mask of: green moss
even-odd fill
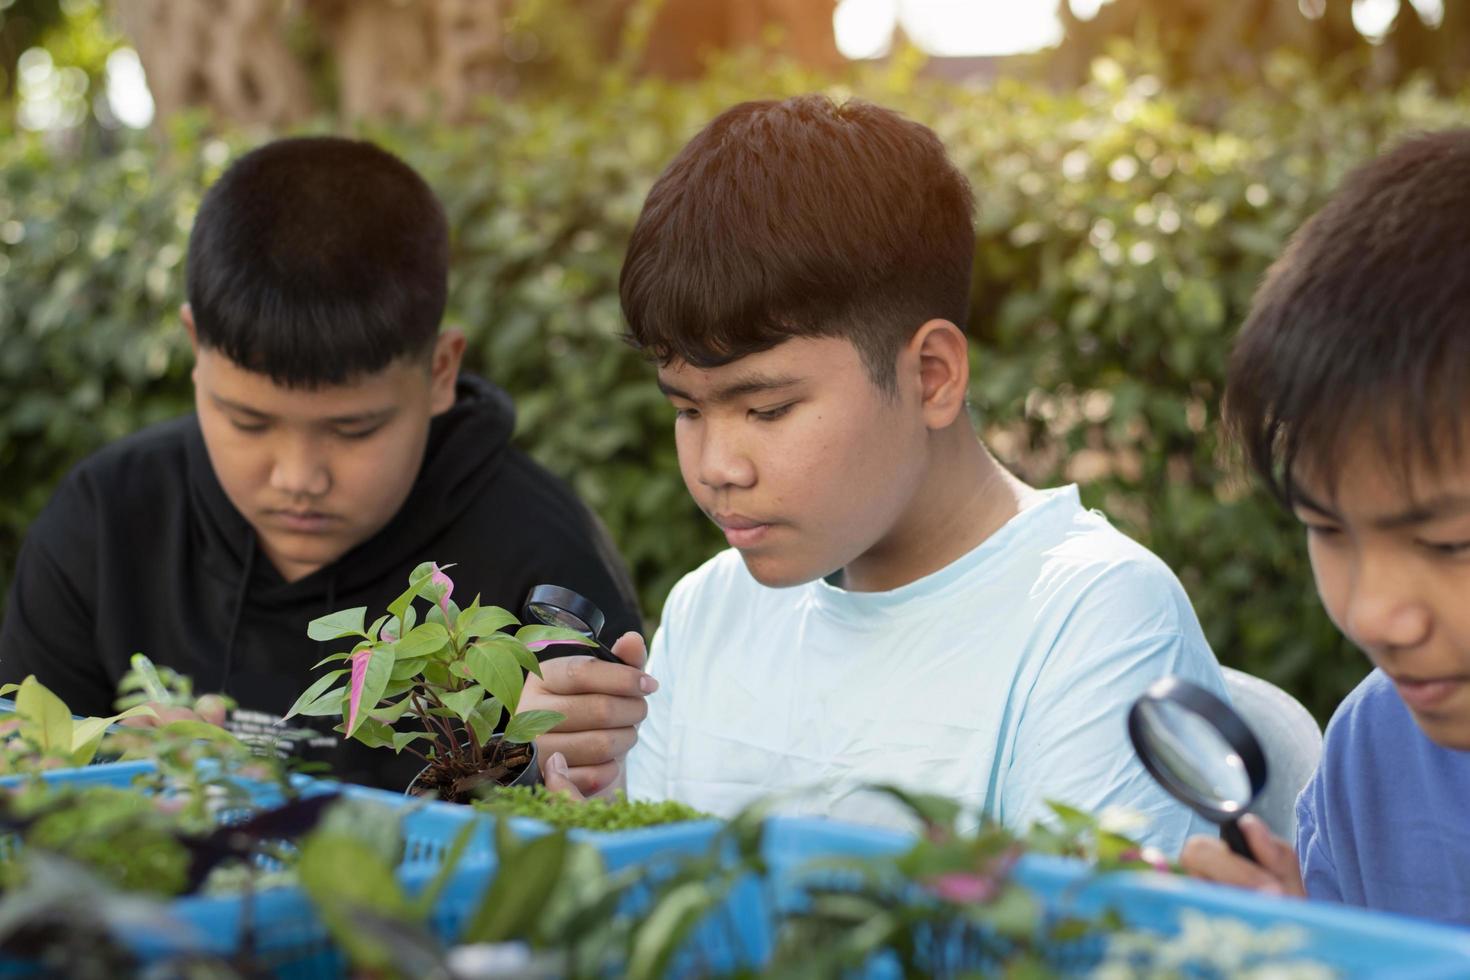
[[[706,819],[710,816],[676,801],[653,802],[628,800],[620,793],[613,799],[598,798],[582,802],[574,801],[564,795],[548,793],[543,785],[531,787],[512,787],[497,789],[492,795],[474,805],[479,809],[502,816],[525,817],[539,820],[558,828],[576,828],[604,831],[621,830]]]

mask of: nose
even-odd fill
[[[1386,561],[1364,553],[1355,565],[1344,612],[1344,627],[1354,641],[1367,650],[1378,651],[1413,648],[1427,640],[1431,625],[1431,615],[1408,569],[1400,562]]]
[[[699,481],[709,489],[746,488],[752,486],[755,480],[755,467],[744,441],[733,426],[707,423],[703,427],[697,450],[698,456],[696,471]]]
[[[271,470],[270,485],[273,490],[292,498],[324,496],[330,489],[332,481],[326,459],[320,452],[314,441],[306,438],[292,438],[285,441],[276,453]]]

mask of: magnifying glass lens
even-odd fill
[[[590,638],[594,634],[589,626],[573,613],[550,604],[538,602],[527,603],[527,611],[543,624],[572,630]]]
[[[1212,723],[1188,708],[1173,701],[1145,701],[1139,704],[1141,735],[1154,764],[1178,790],[1223,816],[1240,813],[1248,806],[1253,796],[1252,781],[1241,755]]]

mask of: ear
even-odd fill
[[[917,367],[921,408],[927,428],[936,431],[947,427],[963,414],[968,391],[969,371],[969,346],[965,334],[952,322],[936,318],[922,325],[910,341],[906,351]]]
[[[198,347],[197,331],[191,305],[186,302],[179,307],[179,316],[189,338],[192,350],[197,359]]]
[[[450,329],[442,332],[436,339],[430,365],[431,377],[431,394],[430,399],[431,413],[436,416],[452,407],[455,401],[455,388],[466,343],[462,332],[457,329]]]
[[[191,381],[197,385],[198,381],[199,361],[200,348],[197,335],[197,330],[190,303],[184,302],[179,309],[179,317],[188,336],[194,360],[194,364],[191,370]]]

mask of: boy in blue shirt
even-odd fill
[[[1365,653],[1375,669],[1343,703],[1328,726],[1320,767],[1297,801],[1296,851],[1252,817],[1241,822],[1259,865],[1233,855],[1217,839],[1191,839],[1182,860],[1197,875],[1222,882],[1470,925],[1470,516],[1470,464],[1466,407],[1470,391],[1470,129],[1414,139],[1352,174],[1328,205],[1301,228],[1260,289],[1234,351],[1225,401],[1227,423],[1255,469],[1304,524],[1318,593],[1335,624]]]
[[[789,808],[877,822],[899,819],[866,785],[883,782],[950,795],[976,812],[1018,827],[1046,817],[1049,798],[1094,810],[1117,804],[1143,813],[1148,841],[1177,853],[1193,817],[1154,786],[1128,748],[1124,720],[1128,703],[1159,676],[1181,673],[1221,693],[1219,670],[1178,581],[1158,559],[1080,505],[1075,487],[1034,490],[1005,470],[981,444],[966,408],[971,352],[965,333],[975,241],[970,188],[931,131],[879,106],[808,97],[738,105],[716,118],[681,151],[648,195],[625,258],[620,293],[634,342],[659,364],[658,383],[675,408],[675,439],[685,484],[704,512],[723,529],[730,548],[684,578],[668,599],[650,660],[658,691],[646,697],[653,679],[626,667],[567,657],[530,683],[525,703],[564,711],[569,720],[541,741],[549,785],[601,789],[625,774],[630,796],[677,799],[722,816],[775,792]],[[641,641],[629,636],[618,649],[633,663],[643,663]]]

